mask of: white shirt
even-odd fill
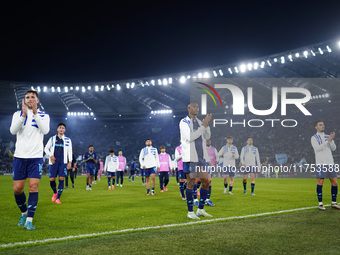
[[[64,146],[63,153],[64,151],[64,164],[66,164],[70,162],[72,162],[73,155],[72,148],[72,143],[71,139],[63,135],[62,138]],[[44,150],[49,159],[49,164],[52,165],[52,163],[50,158],[53,154],[54,156],[55,144],[57,135],[55,135],[50,138],[45,146],[45,148]]]
[[[227,144],[221,148],[218,154],[218,157],[222,157],[223,159],[223,166],[227,167],[228,166],[236,166],[235,161],[239,158],[239,154],[236,146],[233,145],[229,146]]]
[[[117,156],[115,155],[114,154],[111,158],[111,155],[108,155],[106,158],[104,168],[104,172],[116,172],[118,168],[119,164],[119,161]]]
[[[203,156],[206,162],[210,161],[206,148],[206,144],[205,140],[210,139],[211,134],[209,126],[205,127],[203,126],[201,121],[196,118],[199,125],[199,127],[195,132],[193,129],[193,121],[187,116],[181,120],[179,124],[180,130],[182,149],[182,156],[183,162],[198,162],[198,158],[197,151],[195,145],[195,139],[202,139],[203,151]]]
[[[333,158],[332,151],[336,151],[336,146],[333,139],[331,142],[326,141],[329,136],[324,133],[320,133],[318,132],[313,136],[311,138],[311,143],[315,153],[315,163],[318,164],[334,164],[334,160]]]
[[[247,145],[243,147],[241,151],[241,155],[240,158],[241,164],[245,164],[247,166],[259,166],[257,167],[261,168],[261,166],[259,154],[257,147],[253,146],[249,146]]]
[[[35,116],[32,110],[27,109],[27,113],[26,118],[21,117],[22,113],[21,111],[18,111],[13,114],[12,121],[10,129],[11,134],[16,135],[16,143],[15,148],[14,157],[19,158],[43,158],[43,154],[44,148],[43,141],[44,135],[48,133],[50,129],[50,118],[48,114],[39,111]]]
[[[147,146],[143,148],[140,153],[139,160],[141,168],[142,170],[144,166],[147,168],[158,167],[160,166],[158,153],[157,149],[151,146],[149,147],[147,147]]]

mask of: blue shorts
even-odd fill
[[[140,174],[143,178],[145,175],[145,169],[140,169]]]
[[[243,170],[243,175],[246,175],[250,173],[257,173],[257,166],[246,166],[245,168],[243,167],[242,166]]]
[[[108,170],[107,175],[108,176],[114,176],[115,177],[116,176],[116,172],[109,172]]]
[[[29,178],[36,178],[41,179],[42,173],[43,162],[43,158],[24,159],[15,157],[13,161],[13,165],[12,169],[13,171],[13,180],[23,180]]]
[[[181,179],[186,179],[186,175],[183,170],[178,170],[178,178]]]
[[[145,177],[150,177],[151,174],[156,174],[156,167],[152,167],[152,168],[143,169],[145,170]]]
[[[54,164],[49,166],[49,178],[53,178],[57,177],[57,174],[60,177],[66,177],[67,175],[67,164],[61,163],[63,164],[57,163]]]
[[[210,173],[209,162],[208,164],[205,160],[199,159],[199,161],[197,162],[183,162],[183,170],[185,174],[190,173],[196,173],[196,167],[203,167],[202,170]]]
[[[337,178],[337,171],[339,170],[335,170],[335,165],[329,165],[323,164],[325,165],[316,165],[315,171],[316,173],[316,178],[320,178],[324,179],[329,178]]]
[[[223,175],[227,175],[228,173],[229,177],[234,177],[236,172],[236,167],[234,166],[226,166],[228,167],[223,167]]]
[[[86,165],[86,174],[90,173],[88,174],[93,175],[97,174],[96,173],[96,168],[94,167],[95,168],[87,167]]]

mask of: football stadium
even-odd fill
[[[6,80],[0,80],[1,109],[0,148],[0,250],[1,254],[191,254],[198,253],[221,254],[338,254],[339,247],[340,206],[337,202],[340,155],[340,121],[338,117],[340,106],[340,40],[335,38],[259,57],[191,70],[123,79],[70,82],[41,82]]]

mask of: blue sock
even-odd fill
[[[207,199],[210,199],[211,195],[211,186],[209,186],[208,194],[207,195]]]
[[[229,192],[231,192],[233,188],[233,186],[229,186]]]
[[[111,177],[108,177],[108,185],[110,188],[111,184]]]
[[[142,183],[144,183],[144,177],[142,177]]]
[[[251,192],[254,193],[255,183],[251,183]]]
[[[52,188],[53,192],[53,193],[57,193],[56,186],[56,182],[54,181],[50,181],[50,187]]]
[[[332,186],[331,190],[332,196],[332,202],[336,202],[337,198],[338,188],[338,186]]]
[[[208,197],[209,190],[206,190],[201,187],[200,192],[200,194],[199,207],[197,208],[202,209],[203,209],[205,204],[205,201]]]
[[[87,182],[87,186],[89,186],[89,182]]]
[[[112,178],[112,185],[115,185],[115,178]]]
[[[228,183],[224,184],[225,189],[229,188],[228,187],[228,184],[226,184]]]
[[[14,194],[15,198],[15,200],[21,212],[24,213],[27,211],[26,198],[25,193],[23,192],[19,195]]]
[[[185,197],[184,192],[184,182],[180,182],[180,187],[179,187],[182,198]]]
[[[150,193],[150,189],[147,189],[147,193]]]
[[[245,189],[246,191],[246,188],[247,182],[243,182],[244,191]]]
[[[193,194],[193,198],[196,199],[197,199],[197,186],[195,183],[193,190],[192,189]]]
[[[187,187],[187,182],[185,182],[184,185],[184,191]]]
[[[57,199],[60,199],[61,196],[64,188],[64,180],[59,180],[58,190]]]
[[[188,189],[187,187],[186,191],[187,203],[188,210],[189,212],[193,212],[193,191],[192,189]]]
[[[152,191],[154,191],[154,189],[156,188],[152,187]]]
[[[322,187],[324,186],[320,185],[317,185],[317,191],[316,189],[317,193],[318,201],[321,202],[322,202]]]
[[[132,176],[132,180],[134,181],[134,176]]]
[[[28,210],[27,217],[31,217],[33,218],[35,213],[38,201],[38,192],[31,192],[29,193],[28,204]]]
[[[197,184],[197,189],[199,189],[201,184],[200,180]]]

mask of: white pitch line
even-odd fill
[[[0,248],[5,248],[17,246],[22,246],[34,244],[38,244],[45,243],[53,241],[63,241],[73,239],[78,239],[88,237],[96,237],[113,234],[122,233],[141,231],[156,229],[168,228],[175,227],[192,225],[204,223],[208,223],[220,221],[224,221],[238,219],[243,219],[257,217],[272,215],[293,212],[306,210],[318,208],[318,206],[314,206],[310,207],[306,207],[293,209],[283,210],[271,212],[267,212],[255,214],[240,216],[233,216],[225,218],[208,219],[206,220],[193,221],[185,223],[170,224],[164,225],[147,227],[135,228],[125,229],[98,233],[84,234],[76,235],[57,238],[51,238],[33,241],[20,242],[3,244],[0,245]],[[326,206],[331,206],[329,205],[323,205]]]

